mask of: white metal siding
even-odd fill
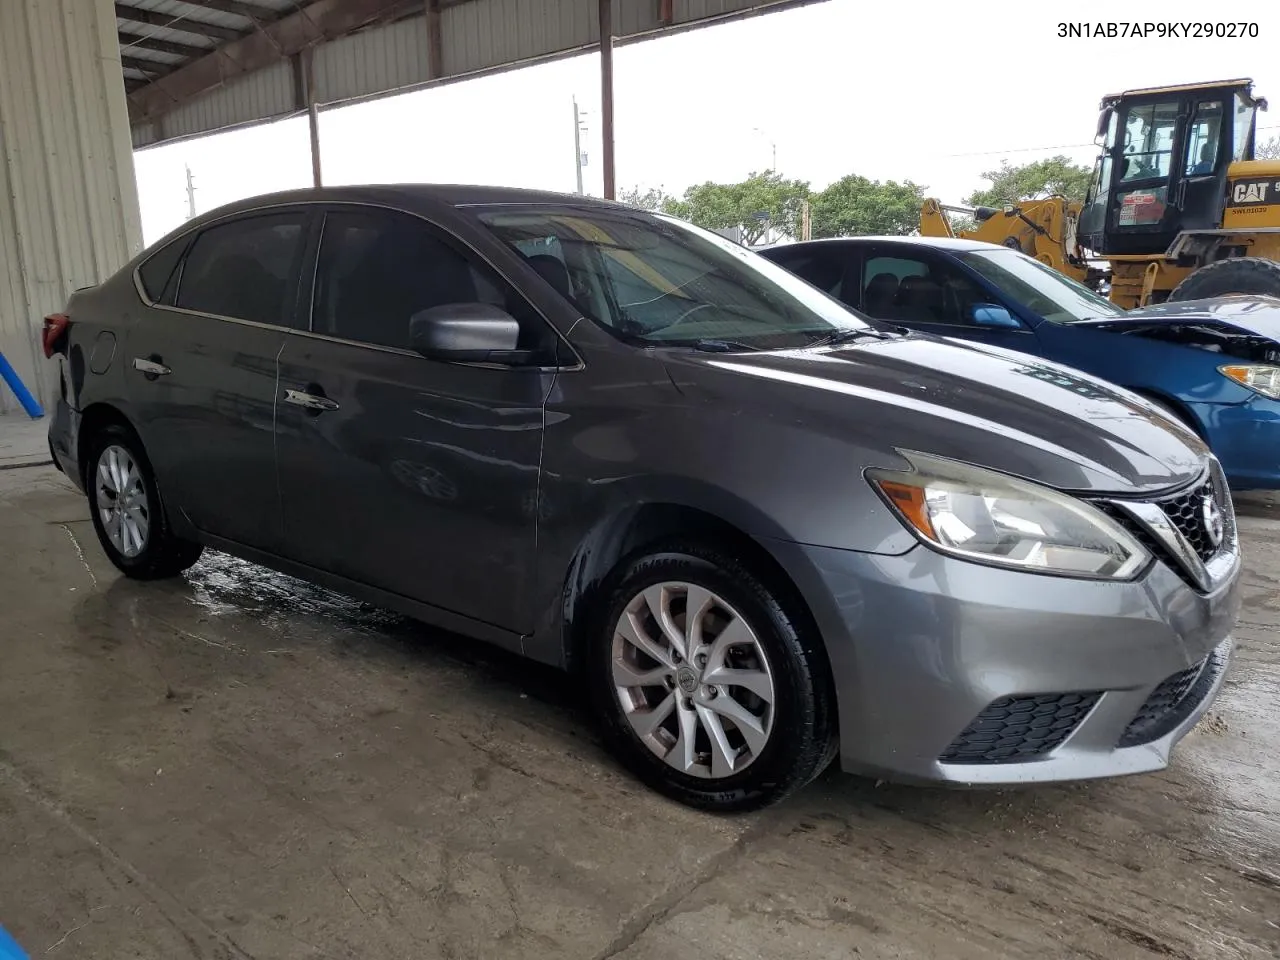
[[[50,399],[49,371],[37,344],[42,317],[63,307],[71,290],[100,282],[141,249],[141,233],[112,0],[5,0],[0,6],[0,349],[46,406]],[[0,385],[0,412],[16,408],[16,401],[6,387]]]
[[[366,96],[423,83],[430,79],[425,17],[414,17],[385,26],[371,29],[322,45],[315,50],[314,65],[317,101],[323,103]]]
[[[469,0],[441,10],[442,80],[552,57],[599,43],[598,0]],[[425,18],[418,15],[317,46],[314,62],[317,101],[328,104],[388,94],[431,82]],[[297,112],[291,66],[281,63],[210,93],[162,118],[135,130],[132,140],[137,148],[175,138],[211,132],[239,124],[274,119]],[[701,20],[802,3],[808,0],[674,0],[674,29],[687,27]],[[614,0],[613,32],[619,40],[661,31],[658,0]]]
[[[165,138],[177,138],[270,118],[280,117],[295,112],[297,108],[292,64],[286,60],[264,69],[233,80],[217,91],[193,101],[166,114],[158,124]]]
[[[441,15],[443,62],[446,75],[453,76],[545,56],[598,42],[598,4],[593,0],[473,0],[444,10]]]

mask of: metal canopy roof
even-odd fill
[[[312,103],[331,104],[375,97],[589,50],[600,45],[600,0],[122,0],[115,5],[122,66],[135,148],[307,112]],[[816,0],[613,0],[611,32],[616,43],[804,4]]]

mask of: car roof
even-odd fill
[[[355,202],[412,207],[419,204],[451,206],[457,208],[494,204],[548,204],[598,207],[602,209],[633,209],[622,204],[588,196],[550,191],[480,185],[420,183],[399,183],[324,187],[289,190],[248,197],[219,207],[200,216],[200,221],[211,220],[264,207],[298,203],[335,202]]]
[[[810,248],[821,245],[864,244],[872,243],[911,246],[924,246],[938,249],[959,251],[972,250],[1009,249],[1000,245],[986,242],[957,238],[912,236],[858,236],[854,237],[827,238],[783,244],[762,248],[761,252],[768,250],[782,250],[796,248]]]

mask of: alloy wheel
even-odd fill
[[[708,779],[724,778],[744,770],[759,757],[769,740],[774,718],[775,682],[766,653],[751,625],[721,597],[701,586],[683,582],[663,582],[645,588],[627,604],[614,628],[612,647],[612,676],[618,701],[635,735],[670,767],[687,775]]]
[[[99,457],[96,470],[95,499],[103,529],[111,543],[123,557],[132,558],[141,554],[146,547],[150,531],[150,506],[141,470],[131,453],[122,446],[112,445],[105,447]]]

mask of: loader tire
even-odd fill
[[[1280,298],[1280,262],[1260,257],[1240,257],[1224,259],[1205,265],[1194,272],[1177,285],[1169,296],[1167,302],[1189,301],[1232,294],[1261,295]]]

